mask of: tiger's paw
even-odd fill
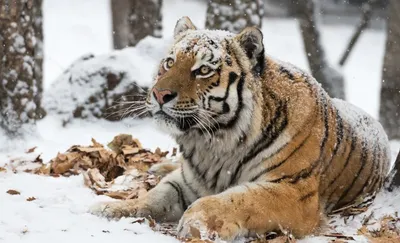
[[[214,240],[217,238],[228,241],[231,241],[242,235],[243,231],[241,228],[239,223],[231,219],[234,219],[225,213],[227,209],[220,208],[216,205],[214,200],[210,200],[207,206],[207,200],[200,199],[200,202],[197,202],[185,212],[180,221],[177,229],[179,238],[197,238]]]
[[[89,208],[89,213],[110,219],[119,219],[123,217],[149,217],[151,214],[150,210],[134,201],[124,201],[106,202],[98,203]]]

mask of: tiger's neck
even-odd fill
[[[239,163],[249,152],[250,145],[258,138],[261,130],[262,120],[262,111],[259,105],[255,103],[254,94],[247,86],[242,92],[241,109],[233,125],[228,128],[221,128],[213,132],[211,138],[207,133],[203,133],[198,130],[192,130],[176,138],[184,159],[184,171],[193,183],[197,183],[199,187],[203,187],[206,193],[217,193],[226,189],[231,183],[229,177],[224,174],[229,173],[234,173]],[[255,80],[246,80],[247,83]]]

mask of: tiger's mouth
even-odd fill
[[[179,130],[183,132],[187,131],[191,128],[197,124],[196,120],[192,115],[188,115],[180,117],[176,117],[172,115],[167,114],[164,110],[160,110],[153,114],[153,119],[163,122],[168,126],[175,125]]]

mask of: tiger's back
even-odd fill
[[[390,148],[387,136],[380,123],[362,110],[347,102],[337,99],[331,99],[310,74],[290,64],[272,58],[267,56],[267,67],[271,70],[267,72],[263,86],[265,90],[263,98],[270,104],[274,104],[274,98],[282,102],[287,101],[288,110],[285,115],[292,130],[288,135],[290,141],[286,142],[285,146],[279,147],[278,152],[268,155],[263,164],[263,169],[249,180],[254,181],[264,179],[276,183],[290,183],[301,188],[306,192],[310,177],[315,177],[318,185],[316,191],[309,191],[299,199],[299,203],[308,203],[307,199],[318,191],[318,197],[326,213],[352,203],[367,196],[372,196],[382,187],[390,166]],[[271,96],[271,92],[275,94]]]

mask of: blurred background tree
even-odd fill
[[[0,77],[1,82],[0,85],[0,128],[2,128],[9,134],[16,135],[20,133],[23,124],[33,124],[37,120],[42,118],[45,114],[45,112],[41,105],[42,88],[42,62],[43,58],[42,45],[42,0],[28,0],[26,1],[3,1],[0,5]]]
[[[380,102],[380,121],[384,127],[390,139],[400,139],[400,0],[390,0],[388,11],[387,37],[386,42],[386,48],[382,73],[381,99]]]
[[[162,4],[162,0],[111,0],[112,15],[113,39],[115,49],[121,49],[130,46],[134,46],[141,40],[147,36],[162,37],[162,16],[161,12]]]
[[[296,15],[298,17],[299,25],[301,32],[304,46],[311,73],[327,92],[332,97],[345,99],[344,80],[343,75],[329,64],[326,58],[320,35],[320,19],[321,11],[318,2],[314,0],[301,0],[292,2],[292,10]]]
[[[218,29],[230,31],[230,32],[237,33],[244,29],[245,27],[254,26],[261,28],[262,22],[262,18],[264,14],[263,0],[239,0],[235,1],[225,0],[214,0],[212,1],[208,1],[206,20],[205,27],[208,29]]]

